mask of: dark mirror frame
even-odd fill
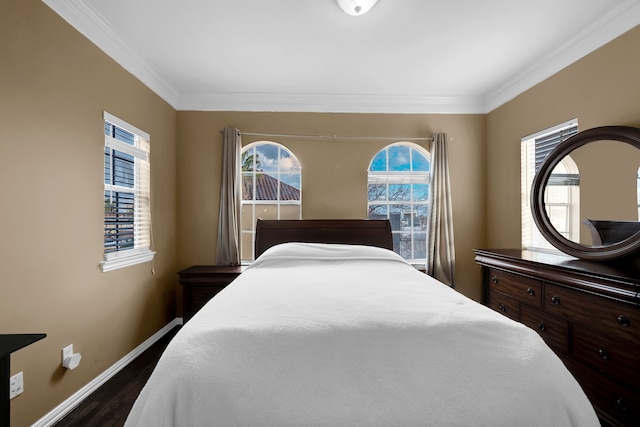
[[[622,241],[602,246],[588,246],[573,242],[560,234],[551,223],[548,217],[544,201],[544,195],[547,182],[554,168],[561,162],[563,158],[574,150],[588,143],[601,140],[614,140],[629,144],[640,150],[640,128],[626,126],[604,126],[590,129],[580,132],[557,145],[549,154],[534,177],[531,194],[531,208],[534,221],[543,236],[555,247],[561,251],[577,258],[598,261],[610,260],[630,255],[640,250],[640,231]]]

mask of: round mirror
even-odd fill
[[[640,129],[626,126],[608,126],[590,129],[579,133],[559,144],[547,157],[534,177],[532,189],[532,212],[534,221],[543,236],[556,248],[570,255],[584,259],[604,261],[625,256],[640,250],[640,202],[639,198],[640,140]]]

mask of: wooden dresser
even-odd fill
[[[511,249],[475,250],[476,262],[483,267],[483,295],[485,304],[495,310],[536,330],[565,363],[581,385],[597,411],[603,426],[640,426],[640,259],[624,259],[604,263],[580,260],[567,256]]]
[[[179,277],[179,281],[183,288],[183,321],[186,322],[214,296],[234,280],[247,266],[221,266],[197,265],[185,269],[178,272]]]

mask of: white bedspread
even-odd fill
[[[288,243],[268,249],[257,261],[186,323],[169,345],[130,413],[125,427],[282,426],[554,426],[599,427],[593,408],[570,373],[535,332],[469,299],[415,269],[390,250],[360,246]]]

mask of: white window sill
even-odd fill
[[[129,254],[122,253],[109,259],[106,259],[100,263],[100,267],[102,272],[106,272],[142,263],[148,262],[152,260],[155,254],[156,253],[148,250],[146,251]]]

